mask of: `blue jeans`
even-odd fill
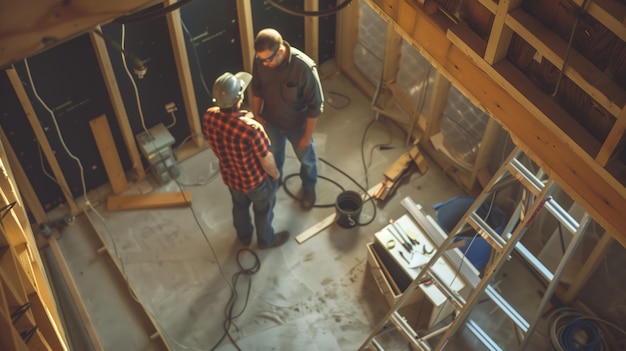
[[[281,179],[283,179],[283,167],[285,160],[286,141],[289,140],[296,155],[301,165],[299,174],[302,181],[302,188],[310,190],[315,189],[317,178],[317,161],[313,139],[308,147],[303,149],[297,149],[297,143],[304,133],[304,128],[294,131],[284,131],[276,128],[270,125],[266,125],[266,131],[271,141],[271,145],[270,149],[274,156],[276,164],[280,172]]]
[[[254,229],[249,209],[251,202],[253,206],[254,222],[256,227],[258,246],[268,246],[274,243],[274,230],[272,225],[273,215],[273,210],[275,203],[275,197],[278,183],[267,176],[261,184],[254,189],[246,193],[229,188],[231,194],[233,205],[232,213],[234,225],[238,238],[244,243],[250,243]]]

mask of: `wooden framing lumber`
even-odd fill
[[[304,22],[305,52],[314,62],[319,63],[319,16],[304,16]],[[319,0],[304,0],[304,7],[305,11],[319,11]]]
[[[0,25],[0,46],[3,50],[0,56],[0,67],[33,55],[61,42],[92,30],[95,26],[109,22],[114,19],[159,3],[159,0],[114,0],[103,2],[95,2],[88,0],[80,0],[63,3],[36,0],[27,2],[17,1],[0,1],[0,12],[4,15]]]
[[[138,180],[144,179],[146,175],[130,124],[117,81],[107,49],[104,39],[92,32],[90,34],[91,41],[98,61],[113,110],[132,164],[132,168]],[[100,26],[95,29],[100,31]]]
[[[607,253],[617,234],[605,232],[602,236],[585,262],[580,272],[576,276],[576,278],[568,288],[562,299],[564,304],[569,304],[574,301],[591,276],[595,273],[602,260],[606,257]]]
[[[236,0],[237,8],[237,13],[239,28],[242,52],[242,59],[244,70],[248,72],[252,72],[254,53],[254,43],[255,33],[253,33],[252,14],[251,4],[249,0]],[[250,95],[251,97],[251,87],[249,87]]]
[[[49,242],[49,246],[65,282],[66,285],[80,317],[91,342],[96,351],[102,351],[104,350],[92,321],[90,317],[84,302],[81,297],[78,288],[66,261],[55,237],[52,237]]]
[[[79,213],[79,209],[73,198],[72,194],[61,169],[49,143],[44,131],[30,102],[30,98],[26,92],[16,71],[13,67],[5,70],[7,74],[15,92],[36,136],[44,154],[61,189],[72,214],[76,214]]]
[[[587,6],[586,12],[596,19],[614,33],[617,37],[626,42],[626,5],[623,4],[617,1],[607,0],[595,0],[590,2]],[[482,5],[495,15],[498,5],[494,0],[478,0]],[[581,8],[585,0],[573,0],[574,3]]]
[[[609,29],[623,41],[626,41],[626,5],[618,1],[606,0],[595,0],[589,2],[587,11],[591,16],[595,18]],[[578,6],[582,6],[584,0],[573,0]]]
[[[418,169],[421,174],[425,174],[427,172],[428,168],[428,164],[417,145],[415,145],[409,152],[409,154],[411,158],[418,168]]]
[[[115,266],[119,275],[118,278],[124,280],[128,287],[129,295],[129,301],[141,309],[142,314],[138,317],[137,321],[144,329],[149,340],[153,341],[158,348],[155,350],[164,350],[169,351],[171,350],[163,334],[160,330],[160,326],[141,301],[137,299],[138,294],[127,279],[124,268],[120,262],[115,256],[108,255]],[[85,215],[91,228],[103,247],[105,247],[105,241],[103,235],[97,228],[90,214],[86,210]],[[112,251],[104,250],[109,253]]]
[[[180,86],[187,115],[187,119],[192,137],[191,138],[198,151],[202,148],[205,143],[202,132],[195,93],[193,87],[193,82],[189,66],[189,60],[187,54],[180,16],[180,9],[168,12],[166,15],[172,48],[176,65]],[[167,0],[162,4],[165,6],[173,5],[178,0]]]
[[[2,140],[3,150],[0,160],[1,159],[9,162],[5,165],[7,174],[15,183],[21,196],[15,200],[17,204],[12,210],[22,224],[22,228],[29,228],[28,230],[32,232],[26,213],[25,207],[27,207],[37,223],[45,223],[49,220],[36,195],[25,173],[3,131],[0,127],[0,139]],[[53,297],[50,291],[50,283],[47,276],[43,271],[43,263],[39,254],[31,253],[32,258],[29,264],[32,268],[34,281],[39,290],[40,296],[44,303],[51,318],[53,318],[58,326],[62,325],[60,317]],[[30,248],[43,247],[47,242],[39,235],[25,235]],[[59,333],[67,343],[64,332]],[[3,239],[3,235],[0,239],[0,247]],[[2,189],[8,189],[3,186]]]
[[[187,206],[191,204],[191,194],[188,190],[183,192],[159,193],[131,195],[108,196],[107,209],[109,211],[127,210],[138,209],[149,209],[169,207]]]
[[[35,192],[22,167],[3,129],[0,126],[0,138],[3,150],[2,160],[9,163],[8,168],[10,168],[12,176],[20,192],[22,201],[19,202],[23,208],[24,204],[31,212],[37,223],[47,222],[47,216],[37,197]]]
[[[547,28],[539,21],[528,14],[522,9],[516,9],[506,16],[506,24],[545,57],[549,61],[560,70],[567,59],[564,74],[616,118],[626,103],[626,92],[621,88],[608,76],[597,68],[580,54],[574,50],[570,50],[569,55],[566,59],[567,43]]]
[[[614,154],[626,132],[626,106],[622,111],[618,117],[596,157],[596,161],[602,166],[606,167]]]
[[[517,7],[521,4],[521,0],[503,0],[498,3],[495,13],[495,16],[491,31],[490,36],[485,54],[485,60],[490,64],[497,62],[506,57],[509,47],[513,32],[508,26],[505,26],[505,20],[510,10]]]
[[[383,173],[386,178],[393,182],[397,180],[408,167],[412,160],[410,152],[405,152],[386,170]]]
[[[128,183],[124,171],[109,125],[106,115],[102,115],[89,121],[91,129],[95,139],[96,144],[103,162],[106,172],[114,194],[119,194],[128,189]]]

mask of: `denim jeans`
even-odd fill
[[[260,246],[268,246],[274,243],[274,230],[272,224],[273,216],[273,212],[277,187],[277,181],[272,180],[270,177],[266,177],[261,184],[254,189],[246,193],[229,188],[231,194],[233,205],[232,211],[234,226],[238,237],[243,243],[247,243],[251,241],[254,228],[252,224],[249,208],[252,202],[254,217],[254,224],[256,228],[258,244]]]
[[[313,139],[308,147],[303,149],[297,149],[297,143],[304,133],[304,128],[294,131],[284,131],[276,128],[268,124],[266,130],[271,142],[270,149],[274,156],[276,164],[280,172],[281,179],[283,179],[283,167],[285,160],[286,141],[289,140],[296,155],[301,165],[299,174],[302,181],[302,187],[305,189],[314,189],[317,181],[317,159]]]

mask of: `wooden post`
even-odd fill
[[[319,63],[319,17],[315,16],[306,16],[304,19],[305,47],[305,52],[314,62]],[[319,11],[319,0],[305,0],[304,5],[304,9],[307,11]]]
[[[132,165],[133,170],[138,180],[143,180],[146,176],[145,170],[141,161],[141,157],[129,122],[128,117],[110,59],[104,40],[92,31],[90,37],[96,54],[111,103],[125,144],[127,148]],[[100,30],[99,26],[96,30]]]
[[[18,98],[35,134],[44,154],[61,189],[72,214],[78,214],[80,211],[75,201],[61,169],[49,143],[49,142],[30,102],[29,96],[25,90],[17,73],[14,68],[8,68],[6,72]]]
[[[189,66],[189,60],[187,55],[180,16],[180,10],[175,10],[166,15],[172,47],[176,64],[181,89],[188,121],[192,137],[191,138],[196,149],[183,155],[177,155],[179,159],[191,156],[207,145],[202,135],[202,130],[200,124],[200,120],[195,93],[193,87],[193,82]],[[177,2],[177,0],[166,0],[163,5],[169,6]]]

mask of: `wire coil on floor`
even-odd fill
[[[556,350],[573,351],[600,351],[609,350],[609,346],[596,322],[597,318],[588,316],[573,308],[564,307],[553,310],[548,317],[548,328],[551,344]]]

